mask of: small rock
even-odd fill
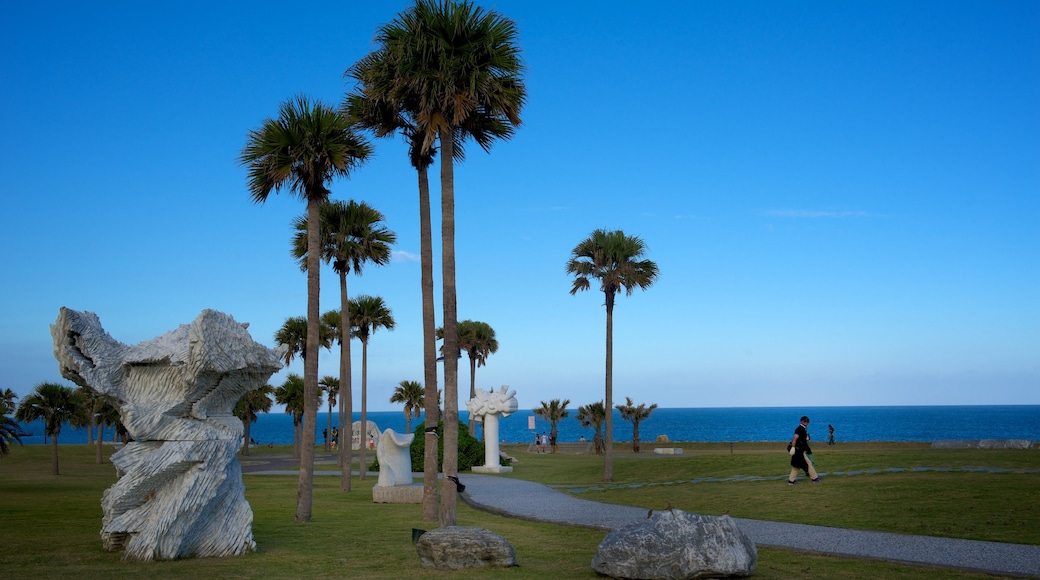
[[[514,548],[500,535],[482,528],[452,526],[427,531],[415,543],[422,567],[446,570],[457,570],[471,568],[496,567],[509,567],[518,565]]]

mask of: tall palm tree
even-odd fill
[[[402,380],[396,388],[390,398],[389,402],[394,403],[402,403],[404,406],[404,412],[406,419],[406,432],[411,434],[411,420],[413,417],[418,419],[425,403],[425,390],[419,381]]]
[[[595,431],[593,439],[595,452],[598,455],[603,453],[603,447],[602,426],[606,417],[606,412],[603,401],[597,401],[587,405],[578,407],[578,411],[575,417],[584,428],[593,427]]]
[[[560,421],[569,416],[569,412],[566,408],[570,401],[569,399],[553,399],[547,403],[544,401],[541,402],[542,407],[533,409],[534,414],[550,422],[550,439],[552,446],[552,453],[557,453],[557,448],[556,444],[558,432],[557,428]]]
[[[444,459],[443,472],[445,476],[457,476],[458,352],[455,260],[454,189],[453,169],[455,139],[467,123],[499,128],[498,135],[508,135],[507,126],[518,126],[526,92],[521,77],[522,67],[515,23],[493,11],[486,11],[470,3],[447,0],[418,0],[416,4],[379,29],[376,36],[378,48],[373,59],[387,73],[365,79],[385,82],[364,93],[366,97],[395,112],[407,112],[422,143],[420,151],[426,155],[438,141],[441,149],[442,279],[445,368],[444,383],[445,407]],[[456,491],[449,487],[441,502],[440,526],[455,525]],[[487,130],[488,141],[481,146],[490,146],[493,134]]]
[[[319,385],[326,394],[328,407],[326,435],[323,441],[327,452],[330,448],[332,437],[332,408],[336,405],[341,383],[339,378],[327,375],[319,381]]]
[[[287,366],[298,356],[306,362],[307,358],[307,318],[302,316],[287,318],[283,324],[274,334],[275,344],[288,346],[283,363]],[[331,344],[335,335],[324,317],[319,322],[319,348],[331,349]]]
[[[251,199],[258,204],[264,202],[272,192],[279,192],[284,188],[306,201],[308,218],[307,319],[306,352],[318,352],[320,337],[319,321],[320,261],[320,204],[329,198],[328,184],[336,177],[345,177],[369,156],[371,149],[369,144],[355,132],[348,120],[332,107],[299,96],[282,104],[279,119],[267,119],[260,128],[249,132],[246,144],[240,156],[240,162],[249,168],[248,182]],[[314,451],[314,432],[318,403],[318,360],[316,356],[304,359],[304,420],[309,427],[304,433],[295,517],[297,522],[310,522],[312,514]]]
[[[658,266],[653,262],[643,258],[647,248],[641,238],[625,235],[622,230],[607,231],[598,229],[574,248],[566,265],[566,272],[575,276],[570,294],[590,289],[592,279],[597,280],[605,296],[606,314],[606,342],[605,407],[606,412],[605,429],[604,481],[612,481],[613,408],[612,389],[613,359],[612,355],[613,311],[616,296],[623,288],[627,295],[631,295],[635,288],[646,289],[658,279]]]
[[[640,449],[639,426],[642,421],[649,417],[653,410],[657,408],[656,402],[648,407],[642,403],[638,406],[634,405],[631,397],[626,397],[626,403],[623,405],[619,404],[616,407],[620,413],[622,419],[629,421],[633,423],[633,452],[639,453]]]
[[[45,434],[51,437],[52,463],[52,475],[59,475],[58,437],[63,424],[70,422],[82,423],[86,421],[86,411],[80,394],[70,387],[53,383],[41,383],[35,386],[34,390],[20,402],[14,418],[23,422],[31,422],[41,418],[44,422]]]
[[[234,409],[234,414],[243,422],[243,445],[241,451],[241,455],[248,455],[251,441],[251,424],[257,421],[258,413],[270,411],[273,405],[272,397],[275,393],[275,388],[268,383],[258,388],[248,391],[241,396]]]
[[[323,319],[329,326],[338,329],[336,336],[340,346],[339,382],[344,393],[339,410],[338,422],[340,433],[350,433],[352,418],[352,388],[347,274],[351,272],[360,277],[367,261],[383,266],[391,260],[391,244],[396,243],[396,234],[381,224],[386,219],[382,213],[363,202],[359,203],[352,200],[348,202],[332,201],[321,204],[320,219],[321,260],[331,264],[339,279],[340,297],[339,320],[333,322],[331,312],[324,313]],[[302,216],[295,223],[297,234],[294,240],[294,256],[300,261],[301,269],[306,270],[307,255],[307,222]],[[338,461],[341,466],[351,464],[352,446],[345,445],[340,447]],[[350,469],[342,469],[341,491],[350,491]]]
[[[294,432],[294,449],[293,458],[298,459],[302,458],[301,445],[304,440],[305,402],[306,397],[304,379],[297,374],[290,373],[281,387],[274,388],[275,402],[285,406],[285,413],[293,416]],[[310,423],[312,430],[314,423]]]
[[[9,388],[4,388],[0,393],[0,407],[5,407],[13,412],[16,407],[15,400],[19,397],[14,391]]]
[[[382,298],[366,295],[362,295],[350,300],[349,307],[351,326],[354,330],[354,335],[360,339],[362,344],[361,426],[360,465],[360,479],[366,479],[366,444],[365,435],[367,431],[367,356],[368,342],[371,335],[381,327],[391,331],[395,328],[395,321],[390,310],[386,305]]]
[[[15,442],[22,444],[20,437],[21,427],[9,414],[15,410],[7,405],[5,401],[0,401],[0,457],[6,456],[10,451],[10,443]]]

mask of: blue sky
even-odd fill
[[[501,1],[492,6],[519,24],[529,96],[520,131],[486,155],[473,144],[456,170],[458,315],[493,325],[501,348],[476,375],[479,388],[511,385],[524,409],[560,396],[577,406],[602,398],[605,312],[599,291],[572,296],[564,265],[571,249],[597,227],[643,237],[662,274],[655,287],[620,299],[615,310],[615,396],[667,407],[962,404],[1040,404],[1040,4],[1034,2],[660,2],[656,3]],[[62,306],[96,312],[115,339],[132,344],[158,336],[214,307],[250,324],[253,338],[268,345],[284,318],[305,313],[305,279],[289,255],[290,221],[305,210],[302,202],[285,194],[252,204],[237,157],[248,133],[296,93],[337,104],[347,88],[342,72],[373,48],[374,30],[409,4],[400,0],[362,3],[314,2],[305,9],[280,3],[32,4],[9,5],[0,26],[3,195],[0,385],[24,395],[38,382],[59,380],[48,327]],[[398,235],[394,262],[350,280],[351,292],[381,295],[393,310],[398,328],[373,335],[369,351],[369,403],[373,410],[396,409],[387,400],[398,381],[422,379],[417,182],[399,141],[379,141],[372,161],[332,187],[334,199],[362,199],[383,212]],[[322,311],[339,306],[334,275],[323,270]],[[322,352],[320,374],[337,374],[337,355]]]

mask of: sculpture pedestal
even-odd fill
[[[412,504],[421,504],[423,497],[423,484],[407,485],[381,486],[377,485],[373,487],[373,503],[379,503]]]
[[[513,466],[489,465],[485,465],[483,466],[475,466],[471,467],[471,471],[478,473],[488,473],[492,474],[499,473],[509,473],[513,471]]]

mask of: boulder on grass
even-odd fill
[[[757,550],[753,542],[739,530],[734,520],[728,516],[706,516],[675,510],[667,510],[653,513],[648,519],[617,528],[611,531],[601,543],[592,562],[592,569],[600,574],[617,578],[636,579],[665,579],[670,580],[751,576],[757,565]]]
[[[509,567],[517,565],[515,550],[501,535],[482,528],[451,526],[432,530],[421,535],[416,543],[416,547],[422,567],[446,570],[457,570],[471,568],[496,567]]]

